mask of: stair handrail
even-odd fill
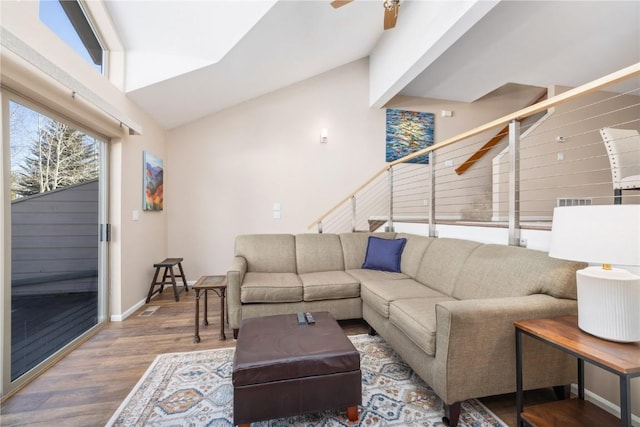
[[[311,223],[308,227],[308,230],[320,223],[343,204],[354,196],[382,174],[394,166],[448,146],[497,127],[506,125],[513,121],[518,121],[542,111],[552,108],[593,92],[640,75],[640,61],[622,69],[547,99],[528,107],[519,110],[444,140],[438,143],[422,149],[389,163],[347,196]]]
[[[455,170],[456,175],[461,175],[485,155],[507,135],[510,126],[506,125],[499,131],[486,143],[459,166]],[[544,99],[548,96],[548,90],[545,90],[543,94],[527,105],[529,106],[534,105]]]

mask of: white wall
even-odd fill
[[[308,229],[309,224],[385,165],[385,112],[368,108],[368,61],[363,59],[275,92],[265,95],[171,131],[168,135],[168,171],[166,177],[166,207],[169,218],[168,226],[169,256],[184,257],[185,273],[190,281],[204,274],[225,273],[233,255],[233,243],[236,235],[244,233],[293,233],[316,232],[316,228]],[[280,203],[282,219],[272,219],[273,203]],[[320,132],[325,126],[329,132],[329,141],[325,145],[319,142]]]

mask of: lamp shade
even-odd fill
[[[578,325],[583,331],[604,339],[621,342],[631,342],[640,341],[640,277],[622,269],[611,268],[611,264],[630,266],[640,266],[640,205],[601,205],[591,206],[559,207],[554,210],[549,256],[564,259],[602,264],[602,267],[588,267],[576,272],[578,317]]]
[[[612,264],[630,266],[640,266],[640,205],[594,205],[584,206],[558,207],[554,209],[549,256],[556,258],[602,264]]]

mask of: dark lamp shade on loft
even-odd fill
[[[610,267],[612,265],[634,267],[640,266],[640,205],[594,205],[588,206],[558,207],[554,209],[549,256],[561,259],[588,262],[599,266],[590,266],[577,272],[578,324],[580,329],[597,337],[616,342],[631,342],[640,341],[640,277],[626,269]]]

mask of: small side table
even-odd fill
[[[214,275],[212,276],[204,276],[200,277],[196,284],[192,287],[195,291],[195,329],[194,342],[200,342],[199,329],[199,311],[200,291],[204,290],[204,325],[208,325],[208,314],[207,291],[212,291],[220,298],[220,331],[219,340],[225,340],[226,338],[224,331],[225,317],[225,301],[227,284],[225,275]]]
[[[583,332],[579,329],[576,315],[544,319],[529,319],[515,322],[516,342],[516,384],[517,390],[516,399],[518,427],[528,426],[539,427],[555,426],[572,427],[590,426],[607,427],[611,426],[632,427],[630,378],[640,377],[640,342],[623,344],[604,340]],[[577,358],[578,382],[578,398],[559,401],[524,407],[523,396],[522,349],[522,334],[530,336]],[[619,379],[621,419],[619,419],[588,401],[583,400],[585,396],[584,377],[584,362],[589,363],[617,375]]]

